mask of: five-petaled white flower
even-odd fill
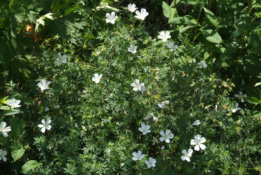
[[[155,167],[156,165],[156,160],[151,157],[150,156],[149,161],[147,160],[144,162],[147,164],[148,168]]]
[[[170,42],[167,46],[169,49],[170,47],[170,51],[177,51],[175,50],[179,47],[176,45],[174,45],[174,42]]]
[[[187,150],[189,151],[183,150],[182,149],[182,153],[185,154],[181,156],[181,158],[184,162],[185,160],[189,162],[190,162],[190,157],[192,156],[193,150],[191,149]]]
[[[240,101],[241,99],[242,104],[244,102],[244,98],[248,96],[246,94],[242,95],[244,94],[241,92],[238,93],[240,94],[235,94],[235,97],[239,99]]]
[[[160,103],[157,105],[161,108],[165,108],[168,103],[169,105],[169,101],[164,101]]]
[[[200,120],[196,120],[192,125],[196,126],[200,124]]]
[[[128,10],[132,12],[135,12],[137,9],[135,4],[129,4],[128,6]]]
[[[242,108],[240,108],[238,103],[236,103],[235,106],[235,108],[231,108],[232,113],[234,113],[240,110]]]
[[[45,133],[46,129],[49,130],[51,129],[51,125],[48,125],[52,122],[51,121],[49,117],[45,122],[45,119],[43,119],[41,120],[42,124],[39,124],[38,127],[41,128],[41,132],[44,133]]]
[[[132,160],[134,161],[141,160],[146,156],[143,154],[142,153],[140,150],[137,152],[133,152],[132,155],[133,155]]]
[[[173,139],[174,138],[174,134],[172,134],[170,130],[166,130],[164,134],[164,131],[160,131],[160,135],[163,137],[160,137],[160,140],[161,142],[164,141],[167,143],[170,143],[170,139]]]
[[[202,61],[198,63],[200,69],[205,68],[207,68],[207,65],[205,61]]]
[[[119,17],[115,15],[115,12],[110,13],[112,14],[106,13],[106,23],[110,23],[114,24],[116,19]]]
[[[194,140],[193,138],[190,143],[192,146],[195,145],[194,149],[197,151],[201,150],[199,149],[205,150],[206,147],[203,143],[207,142],[206,141],[205,137],[201,137],[200,135],[196,135]]]
[[[163,40],[164,43],[165,41],[166,43],[167,39],[171,38],[170,33],[169,31],[164,32],[166,31],[161,31],[159,36],[158,37],[158,38]]]
[[[5,151],[1,149],[0,150],[0,160],[3,159],[1,160],[6,161],[7,160],[5,156],[7,155],[6,151]]]
[[[137,14],[136,15],[135,17],[139,19],[144,20],[146,17],[147,16],[150,14],[145,10],[147,9],[142,8],[141,11],[136,10],[138,11],[134,12]]]
[[[56,61],[57,65],[61,65],[63,63],[67,63],[67,55],[63,55],[62,57],[61,53],[58,53],[58,58],[57,56]]]
[[[96,73],[95,73],[93,78],[92,76],[92,81],[94,81],[97,85],[99,83],[101,78],[102,78],[102,74],[98,75],[100,74]]]
[[[128,52],[134,53],[133,54],[137,52],[137,46],[130,45],[129,49],[128,47]]]
[[[147,135],[146,134],[151,132],[150,127],[150,125],[146,125],[143,123],[142,122],[140,129],[139,127],[139,131],[143,133],[143,135]]]
[[[4,137],[8,137],[7,131],[8,132],[12,131],[11,130],[11,127],[9,126],[6,127],[7,123],[5,122],[1,122],[0,129],[0,133],[2,133]]]
[[[41,90],[42,91],[47,90],[45,89],[49,89],[49,86],[51,82],[50,81],[46,81],[46,79],[42,79],[44,80],[40,80],[42,81],[37,84],[38,86]]]
[[[6,101],[5,103],[8,105],[12,108],[18,108],[22,106],[20,105],[19,105],[21,101],[19,100],[17,100],[13,98],[11,99]]]
[[[137,79],[136,78],[135,83],[131,83],[131,87],[132,86],[134,91],[139,91],[143,92],[147,89],[144,87],[144,83],[140,83],[139,79]]]

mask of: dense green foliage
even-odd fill
[[[47,175],[72,174],[143,174],[192,174],[233,174],[252,175],[261,173],[261,115],[260,110],[261,98],[260,91],[261,43],[260,22],[261,4],[254,0],[245,1],[241,0],[176,0],[172,1],[151,0],[140,1],[56,0],[31,1],[25,0],[0,1],[0,110],[1,122],[6,122],[6,126],[12,128],[7,137],[0,126],[0,175],[33,174]],[[128,9],[128,3],[136,3],[138,10],[145,7],[149,14],[145,20],[139,20]],[[191,143],[197,134],[206,138],[206,148],[199,151]],[[194,149],[189,162],[182,160],[182,150]],[[106,23],[106,13],[116,12],[118,17],[114,23]],[[161,31],[170,31],[171,36],[166,43],[158,37]],[[161,140],[162,132],[168,130],[175,135],[169,141]],[[43,131],[40,125],[43,119],[50,119],[50,128]],[[144,135],[139,129],[143,123],[150,126],[151,132]],[[133,153],[140,151],[146,156],[141,160],[133,161]],[[131,85],[138,80],[145,85],[145,89],[137,90]],[[151,157],[157,161],[155,167],[148,168],[146,161]],[[38,83],[44,79],[51,82],[46,90]],[[21,101],[20,106],[11,107],[12,97]],[[128,51],[131,45],[137,46],[137,53]],[[96,83],[93,78],[96,73],[103,75]],[[173,42],[177,47],[172,51],[169,47],[169,42]],[[240,91],[248,95],[239,98]],[[200,124],[193,123],[200,119]],[[161,107],[163,101],[167,103]],[[1,155],[6,150],[6,155]]]

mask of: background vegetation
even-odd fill
[[[261,101],[260,88],[261,47],[260,32],[261,4],[255,0],[173,0],[116,1],[82,0],[30,0],[8,0],[0,2],[0,122],[6,122],[12,129],[8,137],[0,136],[0,149],[7,151],[7,161],[0,160],[0,174],[149,174],[233,174],[252,175],[261,173],[261,151],[260,123],[261,119],[260,106]],[[181,160],[182,150],[192,148],[190,141],[198,134],[206,138],[206,150],[194,151],[190,162]],[[131,3],[135,3],[138,9],[144,8],[150,13],[144,21],[135,18],[135,13],[131,13],[126,6]],[[170,143],[160,142],[160,131],[170,130],[175,136]],[[38,126],[42,119],[51,118],[51,130],[42,133]],[[131,85],[136,79],[145,84],[146,92],[135,92]],[[114,25],[105,22],[105,15],[114,11],[118,17]],[[37,85],[42,78],[51,82],[50,89],[42,91]],[[167,42],[157,39],[160,31],[171,31],[171,37]],[[21,108],[12,109],[6,104],[13,98],[21,100]],[[139,150],[146,155],[141,161],[132,161],[132,153]],[[138,130],[142,123],[150,125],[151,133],[144,135]],[[157,160],[155,168],[148,168],[144,162],[151,157]],[[100,81],[97,85],[91,80],[95,73],[103,74]],[[172,52],[166,45],[173,41],[179,48]],[[66,55],[67,62],[63,64],[56,62],[60,55]],[[133,54],[127,51],[131,44],[137,46],[137,53]],[[163,110],[157,105],[166,100],[170,102]],[[234,95],[241,92],[247,95],[243,100]],[[198,67],[202,60],[208,65],[205,69]],[[156,118],[144,120],[152,112]],[[191,124],[196,120],[200,120],[200,125],[196,126]],[[233,112],[237,102],[241,110]]]

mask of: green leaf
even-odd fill
[[[15,137],[19,137],[22,133],[25,127],[25,121],[22,119],[16,118],[12,118],[10,122],[11,129],[12,127],[11,134]]]
[[[260,56],[261,54],[261,42],[259,37],[256,33],[255,35],[251,35],[250,40],[250,44]]]
[[[243,31],[239,29],[235,31],[231,34],[230,39],[236,38],[237,37],[243,34]]]
[[[216,16],[209,10],[204,7],[205,16],[207,17],[207,18],[213,25],[214,26],[217,28],[219,28],[218,22]]]
[[[180,3],[188,4],[192,5],[196,5],[200,2],[198,2],[194,0],[181,0]]]
[[[163,1],[162,4],[163,12],[164,16],[170,19],[178,16],[178,14],[176,8],[171,8],[167,3]]]
[[[178,25],[183,24],[192,24],[196,25],[197,24],[196,19],[195,19],[191,16],[187,15],[182,17],[177,17],[170,19],[169,19],[168,23],[171,24],[180,24]]]
[[[11,155],[12,155],[13,160],[16,161],[22,157],[24,155],[25,151],[23,148],[20,148],[20,149],[12,151]]]
[[[213,43],[221,43],[222,41],[222,40],[221,36],[218,34],[219,33],[211,29],[207,29],[209,30],[203,30],[202,33],[206,40]]]
[[[184,27],[180,27],[179,29],[179,33],[184,33],[195,27],[196,26],[186,26]]]
[[[260,103],[260,101],[255,97],[248,97],[247,96],[246,101],[252,104],[255,104],[256,105]]]
[[[26,162],[22,167],[22,173],[26,173],[30,171],[30,170],[35,168],[41,165],[41,163],[36,162],[38,161],[32,160],[30,160]]]
[[[12,109],[12,110],[1,111],[0,113],[0,117],[1,115],[5,116],[8,116],[17,114],[21,112],[20,110],[16,110]]]

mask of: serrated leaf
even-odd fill
[[[25,151],[23,148],[20,149],[12,151],[11,155],[12,155],[13,160],[16,161],[22,157],[24,155]]]
[[[206,40],[213,43],[221,43],[222,41],[222,40],[221,36],[218,34],[219,33],[211,29],[207,29],[209,30],[203,30],[202,33]]]
[[[30,160],[26,162],[22,167],[22,173],[26,173],[35,168],[41,165],[41,163],[39,163],[35,160]]]
[[[214,27],[219,28],[218,22],[216,16],[209,10],[204,7],[205,16],[206,16],[208,20],[212,23]]]

